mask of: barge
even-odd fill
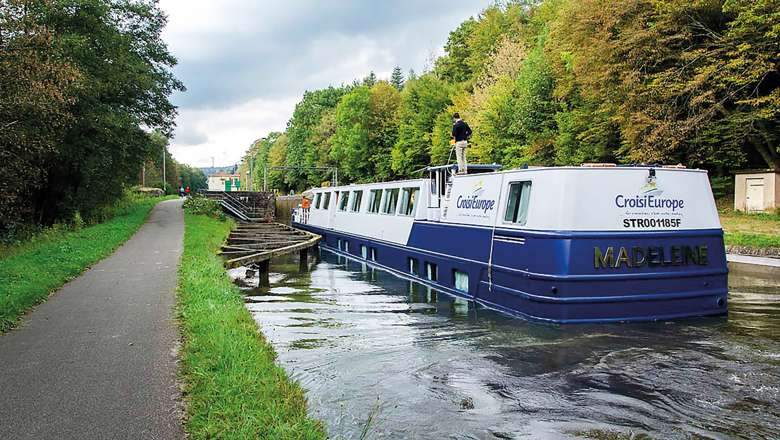
[[[556,323],[651,321],[687,317],[727,314],[727,269],[722,230],[706,171],[673,166],[621,166],[594,164],[577,167],[541,167],[501,171],[499,165],[468,165],[468,174],[458,175],[456,164],[429,168],[421,179],[311,189],[307,194],[312,200],[310,210],[296,209],[293,226],[321,235],[323,248],[387,270],[449,294],[476,302],[490,308],[525,318]]]

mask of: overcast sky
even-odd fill
[[[368,0],[293,0],[281,1],[223,0],[219,1],[161,0],[159,5],[169,15],[169,23],[163,36],[179,62],[174,71],[189,90],[175,95],[172,100],[179,108],[176,133],[171,145],[172,154],[178,161],[197,166],[224,165],[236,164],[253,141],[273,131],[283,131],[296,103],[306,91],[333,85],[348,84],[373,70],[379,78],[388,78],[394,66],[400,65],[406,74],[409,68],[421,73],[433,57],[441,54],[449,32],[468,17],[477,15],[492,0],[398,0],[391,2]]]

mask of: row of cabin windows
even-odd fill
[[[414,216],[419,189],[415,187],[410,188],[374,189],[369,191],[367,213],[380,213],[394,215]],[[526,225],[532,184],[529,180],[509,183],[509,192],[504,218],[504,222]],[[359,212],[362,205],[363,189],[350,192],[343,192],[338,208],[339,211],[347,211],[348,205],[351,212]],[[331,196],[331,192],[315,194],[315,209],[328,209]]]
[[[406,188],[376,189],[369,191],[367,213],[381,213],[389,215],[393,215],[414,216],[416,212],[416,204],[419,194],[419,187],[410,187]],[[360,212],[361,210],[364,190],[357,190],[355,191],[342,191],[337,207],[338,211],[347,212]],[[327,210],[330,204],[331,192],[325,192],[315,194],[314,208]]]
[[[426,261],[424,264],[425,278],[431,281],[438,281],[438,269],[436,264]],[[419,263],[418,259],[409,256],[408,261],[409,269],[409,273],[416,276],[420,276],[420,270]]]
[[[468,292],[469,284],[469,280],[468,273],[461,271],[457,269],[453,269],[453,277],[455,289],[465,292]],[[437,265],[426,261],[424,266],[426,279],[433,281],[438,281],[438,270]],[[416,276],[420,276],[419,267],[419,262],[416,258],[410,257],[408,259],[409,273]]]

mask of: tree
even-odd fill
[[[393,70],[391,77],[390,82],[398,91],[402,91],[404,83],[404,79],[402,71],[400,66],[396,66]]]
[[[471,67],[467,62],[471,54],[471,48],[468,43],[469,39],[473,33],[478,22],[472,18],[463,22],[454,30],[450,32],[447,42],[444,48],[446,54],[436,60],[434,71],[443,79],[452,83],[463,82],[469,80],[473,74]],[[412,72],[408,77],[412,78]]]
[[[177,164],[180,183],[181,187],[189,187],[192,193],[194,193],[200,190],[204,190],[208,188],[207,177],[201,169],[184,164]]]
[[[398,175],[408,177],[416,170],[430,164],[430,150],[432,146],[432,132],[436,116],[451,104],[450,95],[451,86],[430,73],[413,80],[408,80],[401,95],[402,99],[399,114],[400,121],[397,141],[391,150],[392,162],[392,170]]]
[[[391,152],[398,139],[399,121],[399,112],[402,100],[401,94],[395,87],[384,81],[379,81],[370,91],[370,109],[368,123],[368,139],[371,151],[370,158],[372,165],[372,170],[370,175],[361,176],[362,181],[378,180],[383,181],[395,177],[392,167]]]
[[[364,86],[356,87],[341,99],[335,111],[336,130],[332,138],[331,158],[337,163],[346,181],[366,181],[388,179],[393,175],[391,167],[390,152],[397,139],[398,125],[397,117],[401,99],[398,91],[386,81],[380,81],[370,88]]]
[[[289,140],[289,136],[286,134],[282,134],[274,141],[269,150],[268,157],[269,168],[285,166],[287,162],[287,157]],[[288,171],[282,170],[276,170],[270,169],[268,172],[268,188],[285,191],[290,188],[286,185],[287,180],[285,177]]]
[[[168,194],[176,193],[180,186],[181,182],[181,177],[179,173],[181,165],[176,162],[168,149],[169,141],[167,137],[158,131],[153,131],[148,133],[149,155],[143,163],[142,168],[137,174],[139,176],[136,183],[151,187],[163,189]],[[163,165],[165,169],[165,173],[163,173]],[[165,182],[162,181],[164,176]]]
[[[619,139],[621,150],[617,153],[629,162],[681,162],[694,166],[705,166],[722,172],[745,163],[761,163],[774,167],[779,165],[776,158],[778,59],[776,48],[778,17],[776,2],[726,1],[676,2],[672,1],[628,0],[613,2],[590,0],[586,2],[566,2],[553,38],[574,74],[564,82],[569,93],[555,93],[580,98],[586,111],[575,113],[594,121],[593,127],[582,132],[595,134],[603,139]],[[617,126],[618,135],[610,134],[609,125]]]
[[[142,164],[150,155],[154,147],[149,135],[142,127],[159,130],[168,137],[174,124],[175,108],[167,99],[171,92],[184,88],[169,70],[176,62],[159,36],[167,20],[156,4],[138,0],[64,0],[57,2],[25,2],[20,12],[25,18],[48,30],[49,51],[77,73],[80,83],[68,101],[69,122],[56,137],[56,148],[41,158],[39,166],[46,170],[38,190],[33,192],[32,199],[37,209],[36,218],[45,224],[70,217],[78,211],[87,219],[103,206],[121,197],[125,185],[135,181]]]
[[[370,110],[371,93],[369,86],[359,86],[354,88],[341,99],[335,110],[336,130],[332,140],[331,158],[339,164],[339,168],[343,173],[343,177],[347,182],[357,180],[370,173],[370,162],[367,160],[370,156],[368,140],[368,121]]]
[[[83,83],[83,78],[79,71],[67,61],[54,42],[55,35],[50,28],[41,23],[42,5],[37,2],[21,0],[10,0],[0,6],[0,101],[0,158],[6,178],[0,180],[0,237],[8,236],[27,222],[38,220],[42,207],[35,197],[42,189],[47,177],[48,170],[45,165],[57,152],[58,142],[67,126],[74,119],[69,107],[74,103],[76,91]]]
[[[320,162],[319,151],[313,142],[315,131],[323,114],[329,110],[335,108],[341,97],[350,90],[344,87],[340,88],[329,87],[325,89],[305,92],[302,100],[296,106],[294,113],[287,126],[287,139],[288,145],[286,151],[286,165],[295,168],[288,171],[285,177],[287,187],[299,190],[303,189],[310,184],[313,175],[315,181],[320,180],[324,173],[312,172],[310,168]]]
[[[370,71],[369,75],[364,78],[362,82],[362,85],[370,87],[376,84],[377,80],[376,74],[372,71]]]

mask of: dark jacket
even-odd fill
[[[456,142],[468,140],[472,133],[470,127],[462,119],[458,119],[453,125],[452,131],[452,135],[455,139]]]

